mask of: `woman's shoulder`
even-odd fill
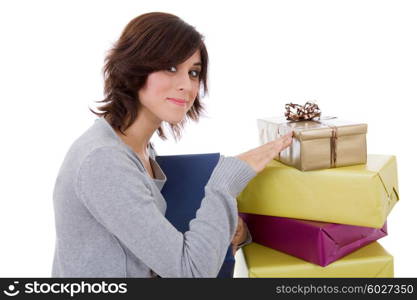
[[[80,166],[86,159],[90,159],[99,156],[107,156],[118,160],[122,159],[131,160],[135,158],[121,143],[115,133],[111,131],[108,124],[104,124],[104,119],[99,119],[95,120],[94,124],[91,126],[72,143],[65,157],[64,161],[70,164],[74,167]]]
[[[102,118],[95,120],[94,124],[92,125],[77,138],[73,143],[69,149],[77,153],[81,153],[85,155],[93,151],[98,148],[106,147],[115,148],[120,148],[120,144],[114,132],[112,135],[108,128],[102,123],[105,122]]]

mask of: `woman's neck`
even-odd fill
[[[120,132],[116,131],[117,135],[129,146],[130,146],[135,153],[142,157],[148,157],[147,147],[151,138],[154,133],[158,128],[162,122],[155,115],[145,108],[141,107],[135,120],[130,127],[124,131],[125,136]]]

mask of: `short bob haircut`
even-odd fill
[[[197,121],[204,111],[204,107],[200,101],[200,94],[202,90],[203,96],[208,92],[207,81],[208,55],[206,47],[203,41],[204,37],[191,26],[175,15],[159,12],[154,12],[141,15],[130,21],[123,31],[119,39],[107,53],[103,70],[104,78],[104,93],[105,99],[97,102],[107,103],[97,108],[100,112],[90,111],[100,117],[106,117],[112,127],[123,133],[135,121],[140,104],[138,92],[145,84],[149,74],[156,71],[163,70],[180,64],[192,56],[195,51],[200,50],[201,62],[201,70],[199,79],[200,85],[200,91],[197,96],[185,119],[177,124],[169,124],[175,140],[181,138],[181,131],[188,118]],[[165,140],[166,136],[161,125],[157,131],[161,139]]]

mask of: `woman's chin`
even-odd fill
[[[180,124],[182,120],[178,120],[180,121],[171,121],[170,124],[175,125],[179,124],[179,122]]]
[[[169,118],[165,119],[165,122],[170,123],[168,124],[176,125],[183,121],[185,117],[186,116],[181,116],[183,117],[173,118]]]

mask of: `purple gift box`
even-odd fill
[[[244,221],[245,221],[252,236],[253,241],[263,245],[286,253],[324,267],[342,257],[378,239],[387,235],[387,227],[386,222],[381,229],[340,224],[329,223],[286,218],[243,213],[238,213]]]

